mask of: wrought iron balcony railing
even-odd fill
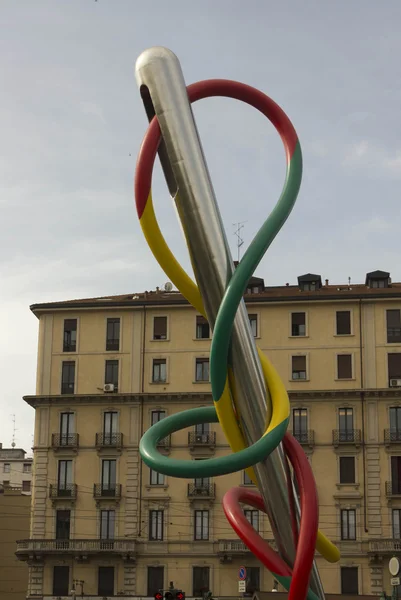
[[[344,430],[340,429],[332,430],[333,439],[333,443],[335,446],[343,444],[352,444],[357,445],[361,444],[361,429],[350,429]]]
[[[291,432],[293,436],[301,445],[305,445],[314,446],[315,442],[314,437],[314,430],[308,430],[304,431],[293,431]]]
[[[75,449],[73,448],[78,448],[79,444],[79,434],[75,433],[69,434],[52,434],[52,449],[70,448]]]
[[[54,500],[57,499],[76,499],[77,495],[77,484],[61,484],[56,485],[50,484],[49,489],[49,497]]]
[[[215,483],[188,483],[188,498],[206,498],[215,499]]]
[[[169,449],[171,445],[171,436],[169,435],[158,442],[157,445],[160,448]]]
[[[194,447],[206,447],[215,446],[216,442],[216,433],[214,432],[198,433],[194,431],[188,432],[188,442],[189,446]]]
[[[97,499],[104,498],[113,499],[111,498],[117,499],[121,499],[121,491],[122,487],[121,484],[104,484],[100,483],[98,484],[94,484],[94,498]]]
[[[394,481],[389,481],[385,482],[385,486],[386,494],[387,497],[394,496],[401,496],[401,480],[392,480]]]
[[[386,445],[388,445],[394,443],[401,443],[401,430],[385,429],[384,432],[384,440]]]
[[[96,439],[95,443],[97,448],[122,448],[123,440],[123,433],[106,433],[96,433]]]

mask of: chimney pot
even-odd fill
[[[329,280],[327,279],[325,279],[325,285],[328,286],[329,284]]]

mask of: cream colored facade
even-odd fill
[[[200,482],[152,475],[139,459],[138,446],[142,434],[155,419],[211,402],[207,363],[211,343],[194,310],[176,293],[157,292],[35,306],[31,308],[40,321],[36,396],[24,399],[36,409],[34,451],[33,514],[30,539],[20,542],[16,554],[30,565],[28,598],[47,599],[67,596],[73,588],[95,599],[117,595],[148,597],[156,583],[166,588],[171,580],[190,597],[200,597],[200,587],[209,587],[215,596],[238,596],[237,570],[244,563],[252,577],[247,586],[270,592],[273,578],[240,543],[225,518],[220,504],[224,494],[231,486],[248,485],[241,473]],[[342,556],[340,564],[331,565],[316,557],[326,593],[379,594],[390,589],[387,560],[401,548],[401,324],[397,326],[401,308],[401,284],[391,283],[388,274],[376,272],[363,284],[352,286],[321,285],[318,276],[300,277],[298,285],[266,289],[261,282],[245,297],[257,343],[277,368],[290,393],[292,414],[291,427],[306,451],[316,478],[320,504],[320,528],[339,546]],[[218,425],[203,430],[175,433],[160,450],[175,458],[204,458],[228,453],[228,447]],[[266,516],[249,514],[266,540],[272,537]]]
[[[24,494],[30,494],[31,492],[32,471],[33,459],[26,456],[26,451],[22,449],[13,447],[9,448],[3,448],[0,442],[0,485],[9,486],[15,488],[20,488]]]

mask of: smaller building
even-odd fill
[[[25,600],[27,595],[28,583],[28,564],[17,559],[15,553],[17,540],[28,536],[30,529],[30,513],[31,497],[27,494],[22,493],[21,488],[16,488],[9,486],[4,487],[0,485],[0,529],[1,533],[0,554],[0,596],[1,600]]]
[[[3,448],[0,442],[0,484],[5,487],[19,488],[24,494],[31,494],[32,470],[33,458],[26,458],[26,451],[20,448]]]

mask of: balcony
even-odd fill
[[[216,432],[209,432],[199,433],[195,431],[188,432],[188,444],[191,452],[201,454],[206,452],[213,453],[215,449],[216,441]]]
[[[171,436],[169,435],[161,440],[157,443],[157,447],[162,453],[167,454],[168,454],[171,446]]]
[[[215,500],[215,483],[188,483],[188,490],[187,495],[190,500],[201,499],[206,499]]]
[[[369,542],[369,548],[368,552],[374,554],[387,554],[391,555],[401,553],[401,539],[370,539]]]
[[[59,500],[70,500],[75,501],[77,497],[77,484],[62,484],[54,485],[50,484],[49,489],[49,497],[53,502]]]
[[[75,451],[79,448],[79,434],[75,433],[73,434],[52,434],[51,446],[54,451],[66,450],[70,450]]]
[[[45,556],[72,555],[82,559],[90,555],[104,555],[108,554],[121,555],[127,560],[132,560],[135,550],[135,540],[127,539],[68,539],[64,540],[50,539],[44,540],[29,539],[17,541],[17,546],[16,555],[19,560],[23,561],[40,559]]]
[[[332,431],[333,441],[333,445],[337,448],[338,446],[349,445],[360,446],[362,437],[360,429],[349,429],[345,430],[337,429]]]
[[[386,495],[388,498],[395,497],[401,497],[401,481],[397,480],[393,481],[389,481],[385,482],[385,485]]]
[[[304,446],[308,446],[311,448],[313,448],[315,444],[314,434],[314,430],[308,430],[306,431],[299,431],[295,432],[293,431],[291,432],[294,438],[298,441],[300,445]]]
[[[247,547],[242,541],[233,539],[218,539],[218,548],[217,552],[221,563],[228,563],[232,562],[232,559],[236,557],[243,557],[248,553],[250,553],[250,551]],[[273,550],[277,551],[277,547],[274,539],[267,539],[267,541]]]
[[[123,443],[123,433],[96,433],[95,443],[97,450],[106,449],[112,449],[121,450]]]
[[[384,441],[386,446],[390,446],[392,444],[400,444],[401,442],[401,430],[385,429],[384,432]]]
[[[113,499],[117,501],[121,500],[121,492],[122,488],[121,484],[104,484],[100,483],[98,484],[94,484],[94,498],[98,501],[103,499],[107,500],[111,500]]]

